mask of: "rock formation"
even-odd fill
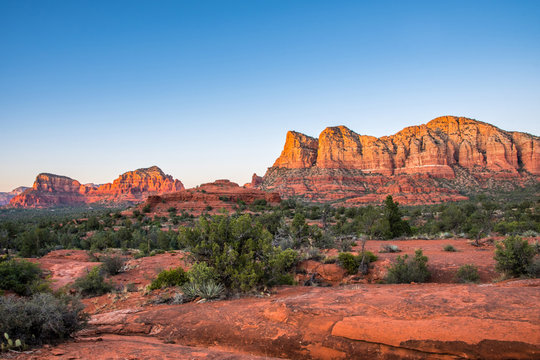
[[[27,190],[11,199],[10,205],[16,207],[40,207],[81,205],[91,203],[133,203],[145,200],[148,195],[159,194],[183,190],[184,186],[179,180],[175,180],[169,175],[164,174],[157,166],[154,166],[124,173],[111,183],[101,185],[87,184],[82,184],[78,181],[65,176],[43,173],[37,176],[32,188]]]
[[[394,135],[379,138],[358,134],[344,126],[326,128],[317,139],[292,131],[288,132],[284,148],[280,156],[256,187],[261,189],[279,192],[283,197],[298,196],[317,201],[337,201],[351,204],[379,202],[388,194],[392,194],[403,203],[430,203],[465,199],[465,194],[493,187],[508,189],[537,183],[540,176],[540,138],[531,134],[504,131],[492,125],[463,117],[444,116],[435,119],[426,124],[408,127]]]
[[[258,200],[263,200],[270,204],[278,204],[281,200],[279,194],[272,192],[267,192],[252,188],[242,187],[235,183],[228,180],[217,180],[212,183],[203,184],[198,187],[161,195],[149,196],[146,202],[139,206],[141,210],[148,205],[152,213],[161,215],[166,214],[169,208],[173,207],[180,211],[186,211],[192,213],[199,213],[203,211],[220,211],[221,209],[232,210],[236,207],[242,204],[249,205]]]
[[[11,199],[25,191],[29,187],[21,186],[20,186],[10,192],[0,192],[0,206],[2,206],[8,204]]]

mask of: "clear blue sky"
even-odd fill
[[[281,152],[287,130],[296,130],[316,137],[325,127],[343,124],[359,133],[378,136],[392,134],[406,126],[424,123],[440,115],[461,115],[488,122],[505,129],[540,134],[540,1],[294,1],[290,0],[204,1],[104,1],[52,0],[48,1],[0,0],[0,191],[8,191],[19,185],[31,185],[38,172],[50,172],[69,176],[82,182],[109,183],[122,172],[156,164],[189,187],[223,177],[244,184],[254,171],[262,175]]]

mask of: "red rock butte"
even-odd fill
[[[164,174],[162,170],[156,166],[127,172],[121,175],[111,183],[101,185],[87,184],[82,184],[78,181],[65,176],[42,173],[37,176],[32,188],[28,189],[11,199],[10,206],[17,207],[40,207],[81,205],[91,203],[131,203],[143,201],[150,195],[183,190],[185,186],[178,180],[174,179],[169,175]]]
[[[195,188],[188,189],[173,193],[151,196],[149,196],[146,202],[140,205],[141,209],[148,205],[153,213],[166,213],[169,208],[173,207],[180,211],[184,210],[193,213],[198,213],[211,208],[216,211],[222,209],[231,210],[240,203],[242,202],[248,205],[257,200],[264,200],[270,204],[278,204],[281,200],[279,194],[272,192],[267,192],[252,188],[241,187],[237,184],[228,180],[216,180],[215,182],[203,184]]]
[[[299,196],[314,201],[333,201],[345,204],[357,204],[379,202],[388,194],[394,194],[396,199],[403,203],[415,204],[462,200],[467,198],[464,194],[495,189],[507,190],[537,184],[540,177],[540,137],[525,133],[505,131],[486,123],[462,117],[442,116],[422,125],[408,127],[393,135],[380,138],[358,134],[344,126],[330,127],[323,130],[318,139],[293,131],[288,131],[283,151],[272,167],[268,169],[262,180],[254,175],[251,186],[262,190],[276,191],[283,197]]]

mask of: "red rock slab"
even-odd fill
[[[154,337],[131,336],[105,335],[100,337],[79,339],[65,343],[53,348],[44,348],[36,350],[30,354],[24,354],[11,358],[19,360],[56,359],[60,360],[91,359],[101,360],[110,359],[151,360],[158,359],[193,360],[198,359],[211,360],[218,359],[241,360],[272,359],[267,357],[262,357],[228,351],[217,348],[201,348],[185,346],[170,343],[166,343]]]
[[[302,359],[333,359],[337,358],[370,359],[443,359],[466,358],[499,359],[532,359],[540,357],[540,279],[495,284],[469,285],[446,284],[390,285],[357,285],[347,288],[313,288],[301,287],[283,288],[271,297],[254,297],[207,303],[157,306],[143,310],[118,312],[110,315],[103,314],[93,318],[91,328],[86,331],[87,336],[106,334],[137,335],[146,334],[184,345],[201,347],[222,346],[236,351],[255,355]]]
[[[89,261],[88,254],[82,250],[59,250],[51,252],[39,259],[27,259],[30,261],[38,264],[45,271],[50,272],[51,288],[57,290],[75,281],[75,279],[84,275],[91,269],[96,266],[98,266],[102,263]]]

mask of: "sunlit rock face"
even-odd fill
[[[165,174],[157,166],[153,166],[124,173],[111,183],[101,185],[83,184],[68,177],[45,173],[39,174],[36,178],[33,187],[12,198],[9,205],[16,207],[39,207],[62,206],[73,206],[91,203],[120,203],[139,202],[144,200],[150,195],[179,191],[184,189],[183,183]]]
[[[0,206],[2,206],[8,204],[12,198],[20,194],[26,190],[28,189],[28,187],[22,186],[16,188],[9,192],[0,192]]]
[[[486,123],[463,117],[443,116],[422,125],[408,127],[393,135],[379,138],[359,134],[344,126],[330,127],[323,130],[318,139],[289,130],[283,152],[256,187],[263,189],[277,191],[284,197],[298,196],[317,201],[338,201],[350,204],[379,202],[388,194],[393,194],[404,203],[431,203],[467,199],[463,194],[472,191],[493,188],[509,189],[537,183],[540,175],[540,137],[524,133],[505,131]]]

